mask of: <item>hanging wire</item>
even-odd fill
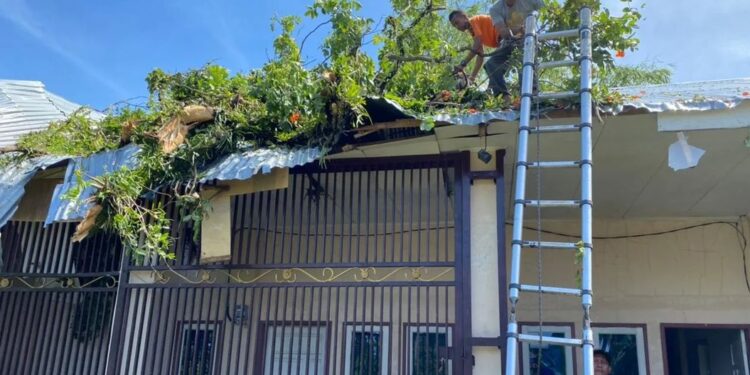
[[[748,292],[750,293],[750,265],[748,265],[748,259],[750,259],[747,249],[750,242],[747,237],[744,224],[747,220],[747,216],[744,215],[739,217],[737,222],[727,221],[713,221],[690,225],[667,230],[625,235],[603,236],[593,236],[593,240],[619,240],[651,237],[678,233],[694,229],[717,225],[726,225],[732,228],[737,235],[739,248],[742,259],[745,283]],[[579,239],[580,236],[573,234],[543,229],[539,226],[535,227],[529,226],[524,226],[523,229],[531,231],[537,231],[546,234],[569,238]],[[505,225],[512,226],[513,222],[506,222]]]

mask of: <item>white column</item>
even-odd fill
[[[497,338],[500,334],[499,310],[500,302],[500,294],[498,280],[499,271],[498,266],[497,199],[496,184],[490,180],[476,179],[471,187],[470,195],[471,209],[471,289],[472,337]],[[474,347],[473,352],[475,359],[474,375],[501,375],[501,350],[493,347]],[[497,162],[494,150],[488,150],[494,157],[488,165],[478,159],[476,151],[471,153],[471,171],[495,171]]]

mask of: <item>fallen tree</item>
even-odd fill
[[[246,74],[231,75],[225,68],[211,64],[198,69],[171,74],[156,68],[146,79],[150,96],[146,108],[124,106],[109,113],[105,119],[95,122],[82,111],[44,131],[31,134],[20,140],[17,150],[27,157],[43,154],[83,156],[133,143],[141,147],[138,166],[132,169],[123,169],[81,184],[80,188],[94,185],[93,207],[78,227],[74,238],[79,241],[97,228],[111,229],[120,235],[127,250],[136,255],[170,257],[169,219],[161,206],[147,208],[139,199],[146,192],[166,193],[173,199],[196,234],[208,205],[198,195],[200,173],[207,165],[228,154],[250,148],[314,146],[328,152],[340,146],[341,138],[369,120],[364,105],[367,96],[384,96],[428,117],[436,111],[473,111],[497,107],[497,101],[476,88],[456,90],[451,68],[459,61],[469,42],[467,36],[453,29],[446,20],[448,4],[436,0],[392,1],[394,14],[386,19],[382,30],[375,30],[374,21],[357,15],[361,5],[355,0],[314,1],[305,14],[309,19],[321,19],[332,28],[321,47],[324,61],[308,68],[293,34],[301,19],[297,17],[285,17],[275,22],[281,31],[274,43],[275,56],[263,66]],[[539,20],[545,29],[563,29],[577,26],[577,10],[585,4],[594,8],[597,27],[594,56],[599,69],[600,82],[617,85],[613,78],[615,52],[636,49],[638,41],[633,34],[641,15],[636,8],[626,8],[619,18],[602,9],[599,0],[567,0],[563,4],[549,1]],[[574,57],[577,52],[574,43],[558,42],[542,48],[541,59],[552,60]],[[541,81],[559,91],[577,85],[573,71],[563,72]],[[361,50],[368,38],[379,45],[378,62]],[[607,98],[607,87],[599,85],[596,94],[601,98]],[[646,74],[642,81],[665,78]],[[469,12],[478,12],[480,5],[469,6]]]

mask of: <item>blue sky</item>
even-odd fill
[[[226,66],[234,72],[251,70],[263,64],[271,53],[274,34],[270,30],[271,17],[293,14],[301,15],[312,0],[161,0],[94,1],[86,0],[0,0],[0,79],[42,80],[50,90],[73,101],[101,109],[117,101],[146,95],[145,76],[152,69],[158,67],[172,72],[200,66],[210,61]],[[750,9],[749,0],[681,0],[650,0],[644,10],[645,18],[638,36],[642,39],[641,49],[621,61],[629,64],[649,62],[672,66],[675,82],[707,80],[750,76],[750,40],[745,29]],[[365,16],[378,20],[390,11],[386,0],[362,0]],[[307,44],[304,53],[314,59],[319,40],[326,32],[321,29]],[[602,0],[614,10],[624,4],[618,0]],[[300,32],[303,36],[317,24],[307,22]]]

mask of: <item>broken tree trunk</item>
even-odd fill
[[[93,229],[96,223],[96,219],[101,212],[103,208],[100,204],[96,204],[90,208],[85,217],[77,226],[75,232],[71,238],[73,242],[79,242],[86,238],[91,230]]]
[[[174,152],[185,140],[189,131],[199,124],[212,120],[215,114],[214,109],[201,105],[189,105],[184,107],[180,113],[165,124],[157,133],[157,137],[163,151],[167,154]]]

